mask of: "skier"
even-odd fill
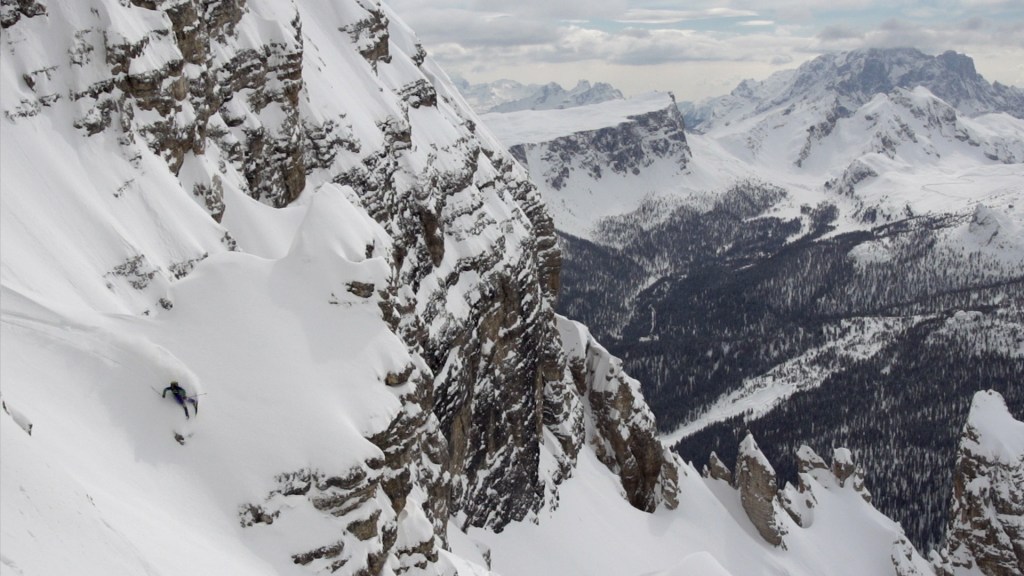
[[[172,393],[173,397],[178,404],[182,406],[186,416],[186,420],[190,418],[187,403],[192,403],[194,407],[194,412],[198,415],[198,404],[196,399],[188,397],[184,388],[180,387],[177,381],[172,381],[170,385],[163,390],[162,398],[163,396],[165,398],[168,391]]]

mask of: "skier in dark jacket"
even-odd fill
[[[170,385],[163,390],[162,398],[163,396],[165,398],[168,391],[172,393],[173,397],[178,404],[182,406],[186,416],[186,420],[190,418],[187,402],[192,402],[195,407],[196,414],[198,411],[198,406],[194,399],[188,397],[184,388],[180,387],[177,381],[172,381]]]

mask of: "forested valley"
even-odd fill
[[[956,445],[974,391],[989,388],[1001,391],[1016,418],[1024,414],[1024,270],[1016,263],[964,249],[943,239],[950,227],[966,224],[970,216],[912,216],[856,232],[831,235],[839,211],[832,203],[803,207],[798,218],[771,216],[771,208],[788,195],[782,188],[753,181],[741,183],[705,206],[651,206],[601,223],[597,242],[561,235],[564,260],[559,312],[585,322],[639,381],[664,433],[699,419],[715,401],[754,380],[767,387],[787,371],[806,375],[806,385],[767,412],[712,422],[674,447],[686,459],[701,467],[713,450],[731,467],[740,439],[750,430],[774,465],[782,482],[796,480],[795,449],[806,443],[822,455],[841,445],[850,448],[863,469],[877,508],[901,523],[913,542],[923,551],[936,547],[946,521]]]

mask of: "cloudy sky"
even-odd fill
[[[529,83],[556,81],[570,88],[579,79],[610,82],[629,95],[654,90],[672,90],[680,102],[728,93],[743,78],[765,78],[772,72],[793,67],[822,53],[864,47],[914,46],[931,55],[951,49],[973,57],[979,72],[989,80],[1024,87],[1024,0],[690,0],[686,2],[661,0],[390,0],[390,4],[416,32],[427,49],[451,73],[475,83],[507,78]]]

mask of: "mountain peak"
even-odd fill
[[[845,52],[827,53],[803,64],[796,69],[779,72],[762,81],[744,80],[729,95],[707,100],[686,110],[685,119],[690,130],[702,133],[721,123],[718,119],[728,116],[730,122],[774,108],[782,108],[804,100],[833,100],[851,111],[868,102],[877,94],[924,87],[968,117],[994,112],[1003,112],[1024,119],[1024,92],[1020,88],[990,83],[977,72],[972,57],[949,50],[937,56],[926,54],[915,48],[866,48]]]
[[[546,110],[570,108],[595,104],[612,100],[620,100],[624,98],[622,92],[605,82],[592,83],[584,79],[579,80],[572,89],[567,90],[558,82],[550,82],[542,85],[532,84],[525,85],[512,80],[501,80],[480,84],[472,84],[460,78],[456,85],[473,108],[479,112],[491,112],[506,113],[527,110]]]

